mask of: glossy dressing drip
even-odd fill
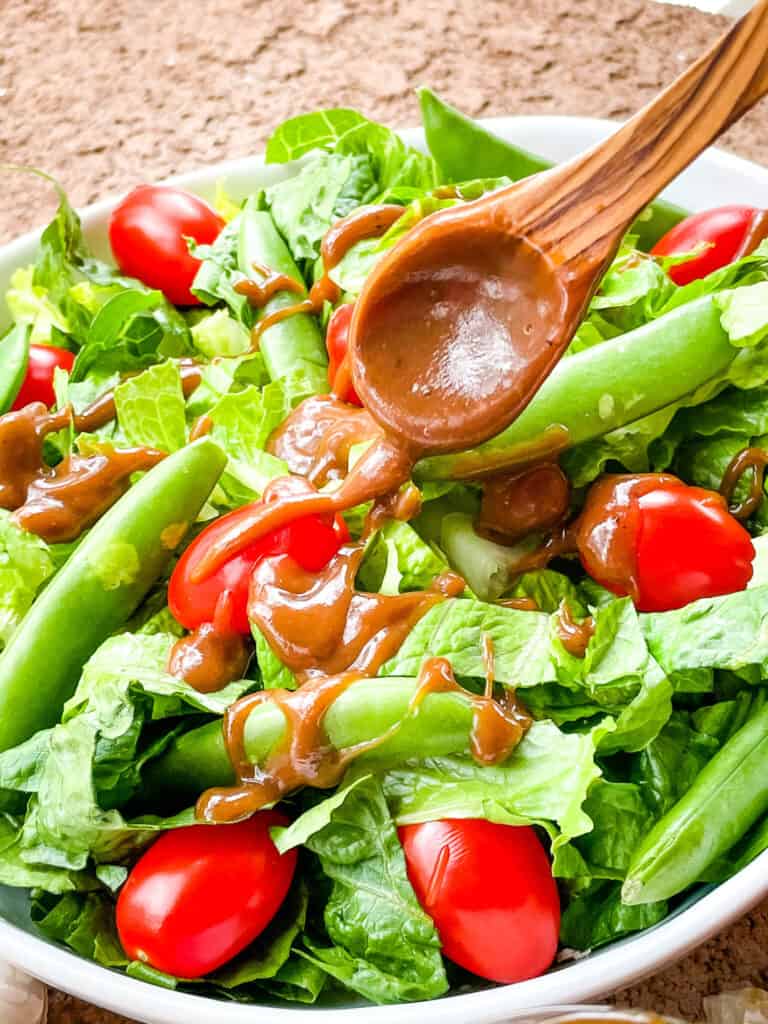
[[[78,433],[94,432],[116,416],[114,393],[110,391],[103,395],[79,414],[75,414],[70,407],[51,413],[42,403],[31,403],[22,409],[0,417],[0,507],[15,511],[13,518],[18,525],[52,543],[73,540],[98,519],[126,490],[132,473],[150,469],[164,457],[165,453],[149,448],[114,449],[110,444],[95,445],[91,455],[71,454],[52,469],[45,464],[43,450],[45,437],[71,426]],[[193,363],[183,363],[179,366],[184,394],[188,395],[200,384],[201,372]]]
[[[594,619],[590,616],[586,616],[581,622],[577,622],[574,618],[567,600],[563,600],[560,605],[555,622],[557,636],[568,653],[577,658],[583,658],[595,630]]]
[[[246,638],[236,633],[219,628],[213,623],[204,623],[192,632],[176,641],[171,651],[168,662],[168,673],[182,679],[199,692],[207,693],[219,691],[230,682],[244,677],[250,657],[250,646]]]
[[[449,661],[430,657],[422,666],[407,716],[373,739],[342,750],[333,747],[325,733],[324,718],[329,708],[342,693],[362,677],[357,671],[311,680],[295,691],[275,690],[257,692],[238,701],[229,708],[224,717],[224,738],[238,780],[236,786],[212,789],[203,794],[198,802],[196,812],[201,820],[219,823],[239,820],[278,800],[287,793],[303,786],[326,789],[337,785],[352,760],[376,748],[396,734],[407,717],[418,714],[423,703],[431,693],[458,692],[472,703],[473,717],[470,744],[472,755],[482,764],[497,764],[509,755],[530,725],[530,719],[509,693],[501,703],[486,694],[479,696],[465,690],[455,681]],[[260,767],[249,762],[245,747],[246,724],[255,707],[264,702],[273,702],[285,717],[285,730],[282,738]]]
[[[720,487],[720,492],[728,503],[731,514],[740,519],[747,519],[756,513],[764,497],[764,488],[765,474],[768,467],[768,450],[756,447],[748,447],[737,453],[726,468]],[[750,473],[750,478],[747,496],[743,501],[733,507],[732,501],[734,493],[744,473]]]
[[[286,554],[262,560],[254,569],[250,589],[248,611],[250,620],[260,629],[275,654],[296,676],[299,683],[320,675],[335,675],[350,670],[372,675],[397,651],[418,620],[440,601],[463,591],[465,582],[453,574],[444,579],[439,577],[431,590],[392,595],[366,593],[355,590],[354,580],[365,550],[359,545],[350,545],[341,549],[320,573],[308,573]]]
[[[267,448],[270,453],[284,460],[291,472],[305,477],[319,487],[328,482],[341,480],[346,474],[350,449],[355,445],[370,441],[381,435],[381,430],[365,410],[353,407],[328,395],[316,395],[306,399],[296,407],[270,437]]]
[[[515,473],[492,477],[484,482],[480,514],[476,524],[478,532],[509,543],[538,531],[551,529],[564,520],[568,512],[570,501],[570,483],[557,463],[545,462]]]

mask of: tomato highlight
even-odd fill
[[[53,383],[55,369],[58,367],[69,372],[73,368],[75,357],[73,353],[65,349],[48,345],[30,344],[29,349],[29,360],[26,374],[12,407],[12,411],[17,411],[34,402],[42,402],[48,409],[55,404],[56,400]]]
[[[702,249],[695,257],[688,261],[669,268],[668,274],[677,285],[684,285],[704,277],[751,252],[760,240],[760,232],[755,230],[765,214],[763,210],[741,205],[730,205],[695,213],[677,224],[658,241],[651,251],[653,256],[669,256],[680,255]],[[768,235],[768,221],[765,226]]]
[[[270,827],[288,825],[285,815],[275,811],[264,811],[241,823],[223,826],[194,825],[166,832],[145,852],[132,869],[117,901],[116,919],[119,938],[128,957],[177,977],[194,979],[217,969],[246,947],[263,931],[283,902],[292,881],[296,863],[296,849],[280,855],[269,834]]]
[[[202,199],[186,191],[168,186],[143,185],[134,189],[115,207],[110,218],[109,237],[112,250],[121,271],[162,292],[171,303],[178,305],[194,305],[200,303],[190,290],[201,261],[190,254],[187,242],[189,237],[199,244],[212,244],[224,226],[224,220]]]
[[[539,976],[551,965],[557,950],[560,920],[559,896],[545,851],[531,827],[499,825],[483,819],[443,820],[402,826],[398,829],[410,880],[420,904],[436,925],[446,957],[475,974],[498,983],[512,983]]]

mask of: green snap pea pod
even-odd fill
[[[429,757],[468,752],[473,716],[471,699],[458,692],[429,693],[422,702],[417,714],[409,715],[409,705],[418,685],[415,678],[390,677],[360,680],[353,683],[331,703],[322,721],[330,744],[338,750],[376,739],[402,720],[402,726],[381,744],[358,758],[359,763],[403,760],[411,757]],[[179,737],[161,757],[149,765],[144,778],[144,792],[178,800],[192,800],[208,787],[231,785],[235,780],[225,748],[220,723],[214,722]],[[268,700],[255,706],[248,718],[245,729],[245,748],[249,761],[260,765],[284,735],[286,724],[283,713],[275,703]]]
[[[504,176],[517,180],[551,167],[551,162],[505,141],[446,103],[428,88],[421,88],[419,94],[422,118],[428,147],[446,180],[455,182]],[[664,200],[657,200],[641,214],[630,229],[638,238],[638,247],[648,251],[668,230],[687,216],[687,211]]]
[[[271,380],[299,373],[305,374],[310,385],[316,392],[328,391],[327,357],[322,333],[315,317],[309,314],[295,314],[264,330],[258,342]],[[279,291],[267,302],[263,310],[265,316],[298,302],[306,297],[303,280],[286,244],[278,232],[270,213],[256,209],[252,204],[246,204],[241,216],[238,249],[238,261],[241,272],[249,277],[254,275],[253,264],[261,264],[281,274],[287,275],[302,285],[302,292]]]
[[[59,720],[64,702],[72,695],[84,663],[106,637],[125,623],[163,570],[215,485],[227,460],[214,441],[205,437],[171,455],[145,475],[96,524],[30,609],[0,657],[0,750],[9,749]]]
[[[470,451],[424,459],[415,466],[414,479],[418,481],[467,477],[529,461],[534,451],[546,452],[548,435],[554,448],[563,443],[570,447],[603,435],[680,400],[725,372],[737,353],[720,322],[720,313],[709,295],[682,306],[634,330],[560,361],[520,416],[503,433]],[[567,430],[567,441],[551,434],[558,426]]]
[[[27,370],[29,355],[29,341],[31,329],[28,325],[15,325],[0,342],[0,414],[7,412],[11,407],[23,383]]]
[[[701,771],[688,791],[657,823],[635,853],[622,888],[622,901],[627,904],[642,904],[667,899],[681,892],[701,878],[708,867],[731,848],[768,809],[768,773],[765,768],[768,757],[768,705],[737,731]]]

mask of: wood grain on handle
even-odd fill
[[[594,261],[609,257],[618,239],[639,212],[718,135],[768,91],[768,0],[761,0],[750,13],[733,26],[717,43],[612,137],[576,159],[521,184],[515,204],[507,202],[511,228],[550,253],[557,263],[576,261],[591,251]]]
[[[761,64],[733,114],[728,124],[734,123],[756,103],[768,93],[768,51]]]

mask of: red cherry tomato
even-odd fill
[[[198,978],[216,969],[240,952],[260,934],[278,910],[291,884],[296,862],[296,850],[280,855],[269,834],[270,827],[289,824],[286,818],[276,811],[265,811],[235,825],[185,827],[165,833],[144,853],[132,870],[118,898],[116,916],[119,938],[128,957],[180,978]]]
[[[248,505],[222,516],[206,527],[182,554],[171,576],[168,593],[169,607],[175,618],[188,629],[193,629],[205,623],[214,621],[217,604],[223,592],[229,591],[229,613],[232,629],[245,635],[250,633],[247,612],[248,591],[251,573],[256,562],[265,556],[288,553],[307,571],[315,572],[324,567],[349,536],[342,519],[331,521],[316,515],[302,517],[260,539],[221,566],[213,575],[201,582],[193,582],[194,570],[203,555],[217,539],[250,516],[253,506]]]
[[[408,875],[419,902],[435,923],[446,956],[467,970],[498,983],[513,983],[540,975],[550,966],[557,950],[560,919],[559,897],[547,857],[532,828],[500,825],[480,819],[463,820],[442,820],[400,827],[399,834],[406,860]]]
[[[18,410],[33,402],[41,402],[49,408],[55,403],[55,395],[53,385],[54,370],[59,367],[67,371],[72,369],[75,357],[73,353],[67,350],[52,346],[32,344],[29,350],[29,359],[27,371],[19,392],[12,406],[12,410]]]
[[[350,324],[354,307],[354,303],[346,303],[338,307],[332,315],[328,324],[326,339],[326,345],[329,358],[328,377],[330,386],[336,394],[337,398],[350,404],[362,407],[362,403],[355,391],[350,379],[345,380],[337,392],[337,374],[345,361],[348,347]]]
[[[138,186],[124,198],[113,211],[110,219],[109,236],[113,254],[122,272],[162,291],[170,302],[179,305],[199,304],[199,300],[191,293],[190,289],[201,262],[190,254],[185,237],[202,244],[212,244],[224,226],[224,222],[208,204],[195,195],[171,186]]]
[[[653,255],[668,256],[691,252],[704,243],[709,243],[696,258],[669,269],[669,275],[676,284],[683,285],[703,277],[745,255],[754,248],[760,239],[754,232],[757,220],[763,216],[763,211],[748,206],[730,205],[697,213],[678,223],[658,241],[651,251]]]
[[[616,594],[632,596],[639,611],[662,611],[679,608],[695,600],[743,590],[751,578],[754,549],[749,533],[730,513],[722,494],[688,485],[669,475],[645,474],[634,476],[608,476],[594,485],[587,498],[576,542],[586,572]]]

